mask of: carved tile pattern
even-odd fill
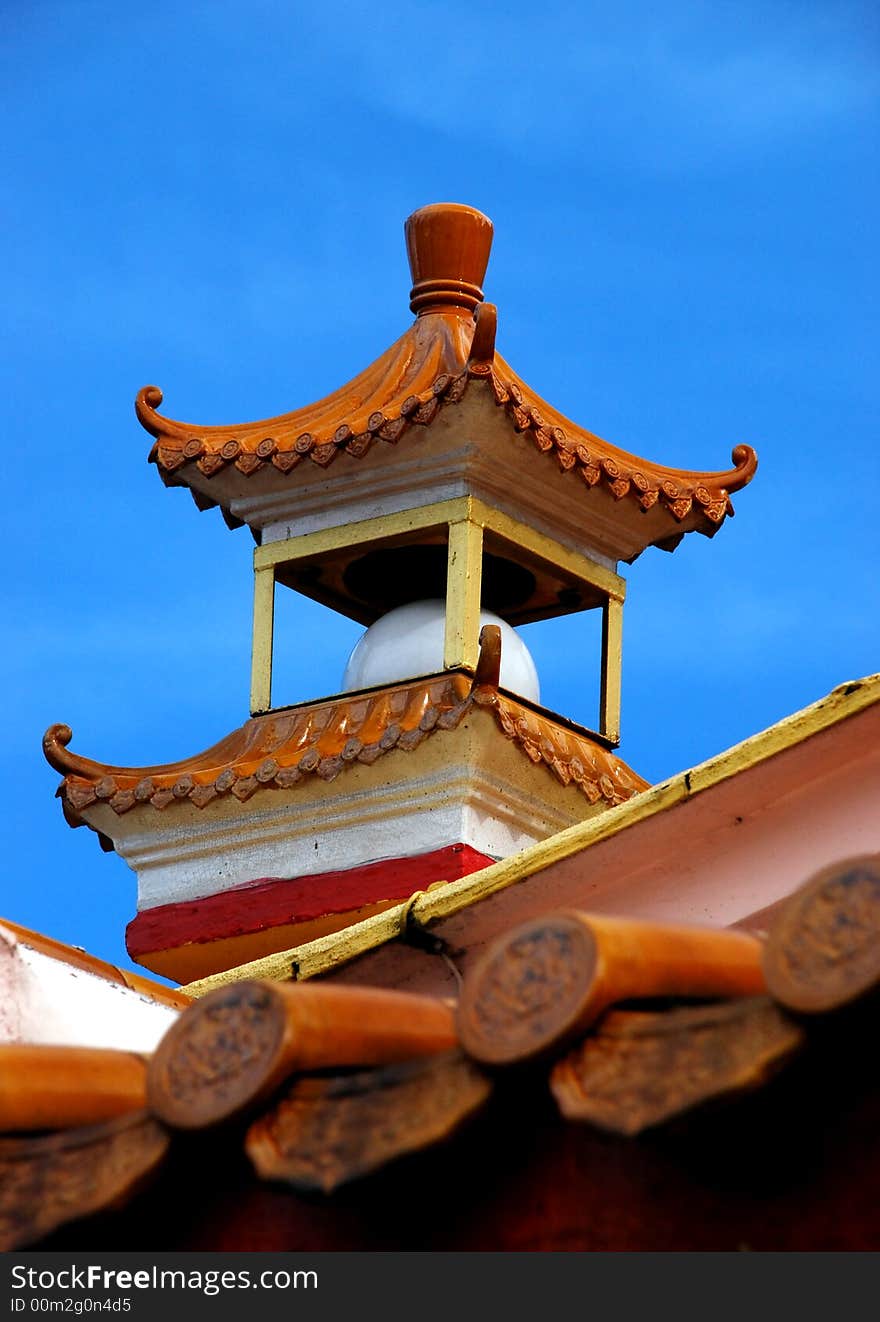
[[[222,992],[204,1012],[181,1016],[155,1052],[148,1073],[148,1096],[152,1110],[170,1124],[189,1128],[216,1121],[237,1110],[240,1098],[252,1096],[255,1081],[261,1082],[277,1050],[282,1034],[276,1003],[267,988],[256,982],[245,982]]]
[[[765,951],[764,967],[771,993],[791,1008],[808,1012],[834,1008],[859,997],[880,983],[880,855],[847,860],[823,870],[789,901],[774,924]]]
[[[66,1222],[119,1203],[132,1196],[165,1156],[169,1142],[165,1129],[144,1113],[117,1121],[31,1138],[0,1138],[0,1250],[7,1251],[39,1239]]]
[[[65,775],[58,790],[69,821],[80,823],[82,811],[101,798],[119,815],[147,802],[157,810],[171,810],[185,802],[200,808],[229,793],[245,803],[251,796],[275,789],[289,789],[312,775],[330,783],[356,763],[370,765],[393,750],[412,751],[425,739],[455,729],[474,707],[490,709],[500,730],[535,764],[544,764],[563,785],[574,784],[592,804],[618,805],[648,786],[646,782],[617,757],[584,734],[579,734],[487,685],[474,688],[463,674],[450,674],[431,680],[400,685],[363,697],[353,696],[254,718],[207,752],[183,762],[148,768],[113,767],[70,753],[66,747],[73,735],[67,725],[52,726],[44,738],[44,753],[51,764]]]
[[[532,1060],[557,1048],[577,1032],[588,1004],[596,963],[596,945],[590,933],[577,919],[561,912],[527,923],[518,932],[509,934],[490,947],[465,979],[459,999],[457,1025],[462,1046],[472,1058],[494,1066]]]
[[[424,1148],[449,1136],[487,1101],[492,1087],[486,1077],[463,1056],[454,1055],[325,1079],[303,1079],[295,1083],[283,1100],[261,1117],[248,1132],[246,1148],[258,1174],[267,1179],[282,1180],[299,1189],[329,1192],[380,1167],[398,1156]]]
[[[549,922],[506,946],[502,958],[497,959],[484,971],[479,983],[479,997],[469,1006],[470,1016],[480,1034],[487,1039],[498,1037],[507,1039],[514,1033],[517,1039],[543,1041],[547,1034],[546,1020],[555,1018],[555,1011],[560,1002],[567,1002],[583,980],[581,968],[574,956],[572,932],[561,925]]]
[[[552,1068],[551,1088],[563,1115],[572,1120],[585,1121],[612,1132],[633,1135],[712,1098],[757,1087],[804,1045],[805,1032],[767,997],[649,1013],[611,1011],[581,1043]]]
[[[583,482],[585,492],[601,484],[618,500],[631,499],[645,512],[659,504],[680,524],[695,510],[707,520],[703,530],[714,530],[733,509],[729,493],[745,486],[758,464],[753,450],[744,444],[733,449],[734,470],[706,473],[671,470],[628,454],[564,418],[535,394],[494,351],[494,309],[483,303],[476,336],[473,322],[445,313],[424,316],[359,377],[323,401],[280,417],[230,428],[195,428],[158,414],[163,393],[154,385],[142,388],[135,406],[142,425],[157,438],[150,455],[166,482],[187,485],[185,466],[195,464],[202,475],[210,478],[231,464],[247,478],[267,465],[286,475],[307,460],[325,469],[343,453],[360,460],[378,443],[396,444],[411,427],[428,427],[439,415],[441,408],[457,404],[470,386],[488,390],[510,420],[513,429]],[[207,502],[201,493],[196,496],[201,509]],[[482,332],[491,320],[491,335]]]

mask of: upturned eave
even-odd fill
[[[589,732],[488,684],[476,684],[465,675],[454,672],[314,702],[252,718],[212,747],[193,757],[168,764],[139,767],[110,765],[70,752],[71,728],[60,724],[49,727],[42,744],[47,761],[64,776],[58,789],[66,819],[73,827],[89,823],[89,808],[106,802],[118,817],[140,807],[171,812],[186,804],[200,809],[229,794],[243,803],[258,793],[289,791],[315,776],[329,785],[355,763],[371,765],[392,750],[411,751],[427,738],[451,732],[473,711],[491,713],[500,738],[509,740],[532,763],[546,766],[563,785],[575,785],[591,804],[613,806],[646,789],[648,784]]]
[[[391,347],[353,380],[318,402],[273,418],[226,426],[206,426],[173,420],[157,412],[164,396],[155,385],[142,388],[135,403],[140,424],[156,439],[150,455],[167,485],[189,487],[200,509],[219,504],[229,524],[243,522],[231,511],[230,483],[217,483],[218,476],[233,471],[248,480],[261,473],[261,484],[274,488],[294,483],[310,465],[324,470],[336,462],[367,461],[374,447],[408,442],[471,391],[483,391],[508,422],[512,442],[522,436],[564,473],[581,482],[585,500],[592,488],[605,488],[615,500],[647,513],[657,507],[666,516],[659,536],[653,522],[640,549],[652,544],[671,550],[689,530],[711,536],[733,510],[731,495],[749,483],[757,468],[757,454],[748,444],[733,447],[731,469],[715,471],[676,469],[632,454],[573,422],[539,396],[495,350],[496,310],[491,304],[480,304],[473,317],[461,308],[424,312]]]

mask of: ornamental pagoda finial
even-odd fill
[[[419,315],[442,309],[459,308],[472,312],[483,299],[482,285],[490,255],[493,233],[492,222],[480,212],[468,206],[454,203],[439,203],[423,207],[413,213],[405,223],[406,245],[413,282],[410,305],[412,311]]]

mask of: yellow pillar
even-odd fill
[[[271,564],[259,567],[255,566],[251,690],[250,706],[252,716],[267,711],[271,708],[273,652],[275,577],[275,566]]]
[[[623,601],[615,597],[607,597],[603,607],[602,667],[600,702],[600,733],[616,746],[620,739]]]
[[[473,672],[476,668],[479,652],[479,624],[482,571],[483,527],[479,524],[466,519],[449,524],[444,669],[465,668]]]

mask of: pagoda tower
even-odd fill
[[[166,485],[188,487],[199,509],[219,506],[229,526],[248,525],[255,540],[251,718],[212,748],[179,762],[149,767],[110,766],[72,753],[70,728],[55,724],[44,737],[45,756],[64,777],[58,791],[69,824],[90,826],[138,874],[138,910],[126,933],[132,959],[183,983],[340,929],[434,885],[443,885],[626,800],[647,786],[615,753],[619,740],[622,611],[626,585],[618,570],[652,544],[671,551],[688,531],[713,536],[732,509],[730,495],[750,481],[758,462],[750,446],[736,446],[728,472],[679,471],[630,455],[571,422],[536,394],[495,351],[497,312],[481,293],[493,235],[491,221],[470,206],[440,204],[421,208],[405,222],[414,322],[392,346],[356,378],[319,402],[278,417],[234,426],[202,426],[174,421],[159,412],[163,394],[150,385],[137,396],[136,416],[155,440],[150,455]],[[295,706],[272,706],[274,600],[279,586],[307,596],[367,626],[338,691]],[[588,609],[602,611],[601,692],[595,731],[541,707],[536,674],[515,626]]]

